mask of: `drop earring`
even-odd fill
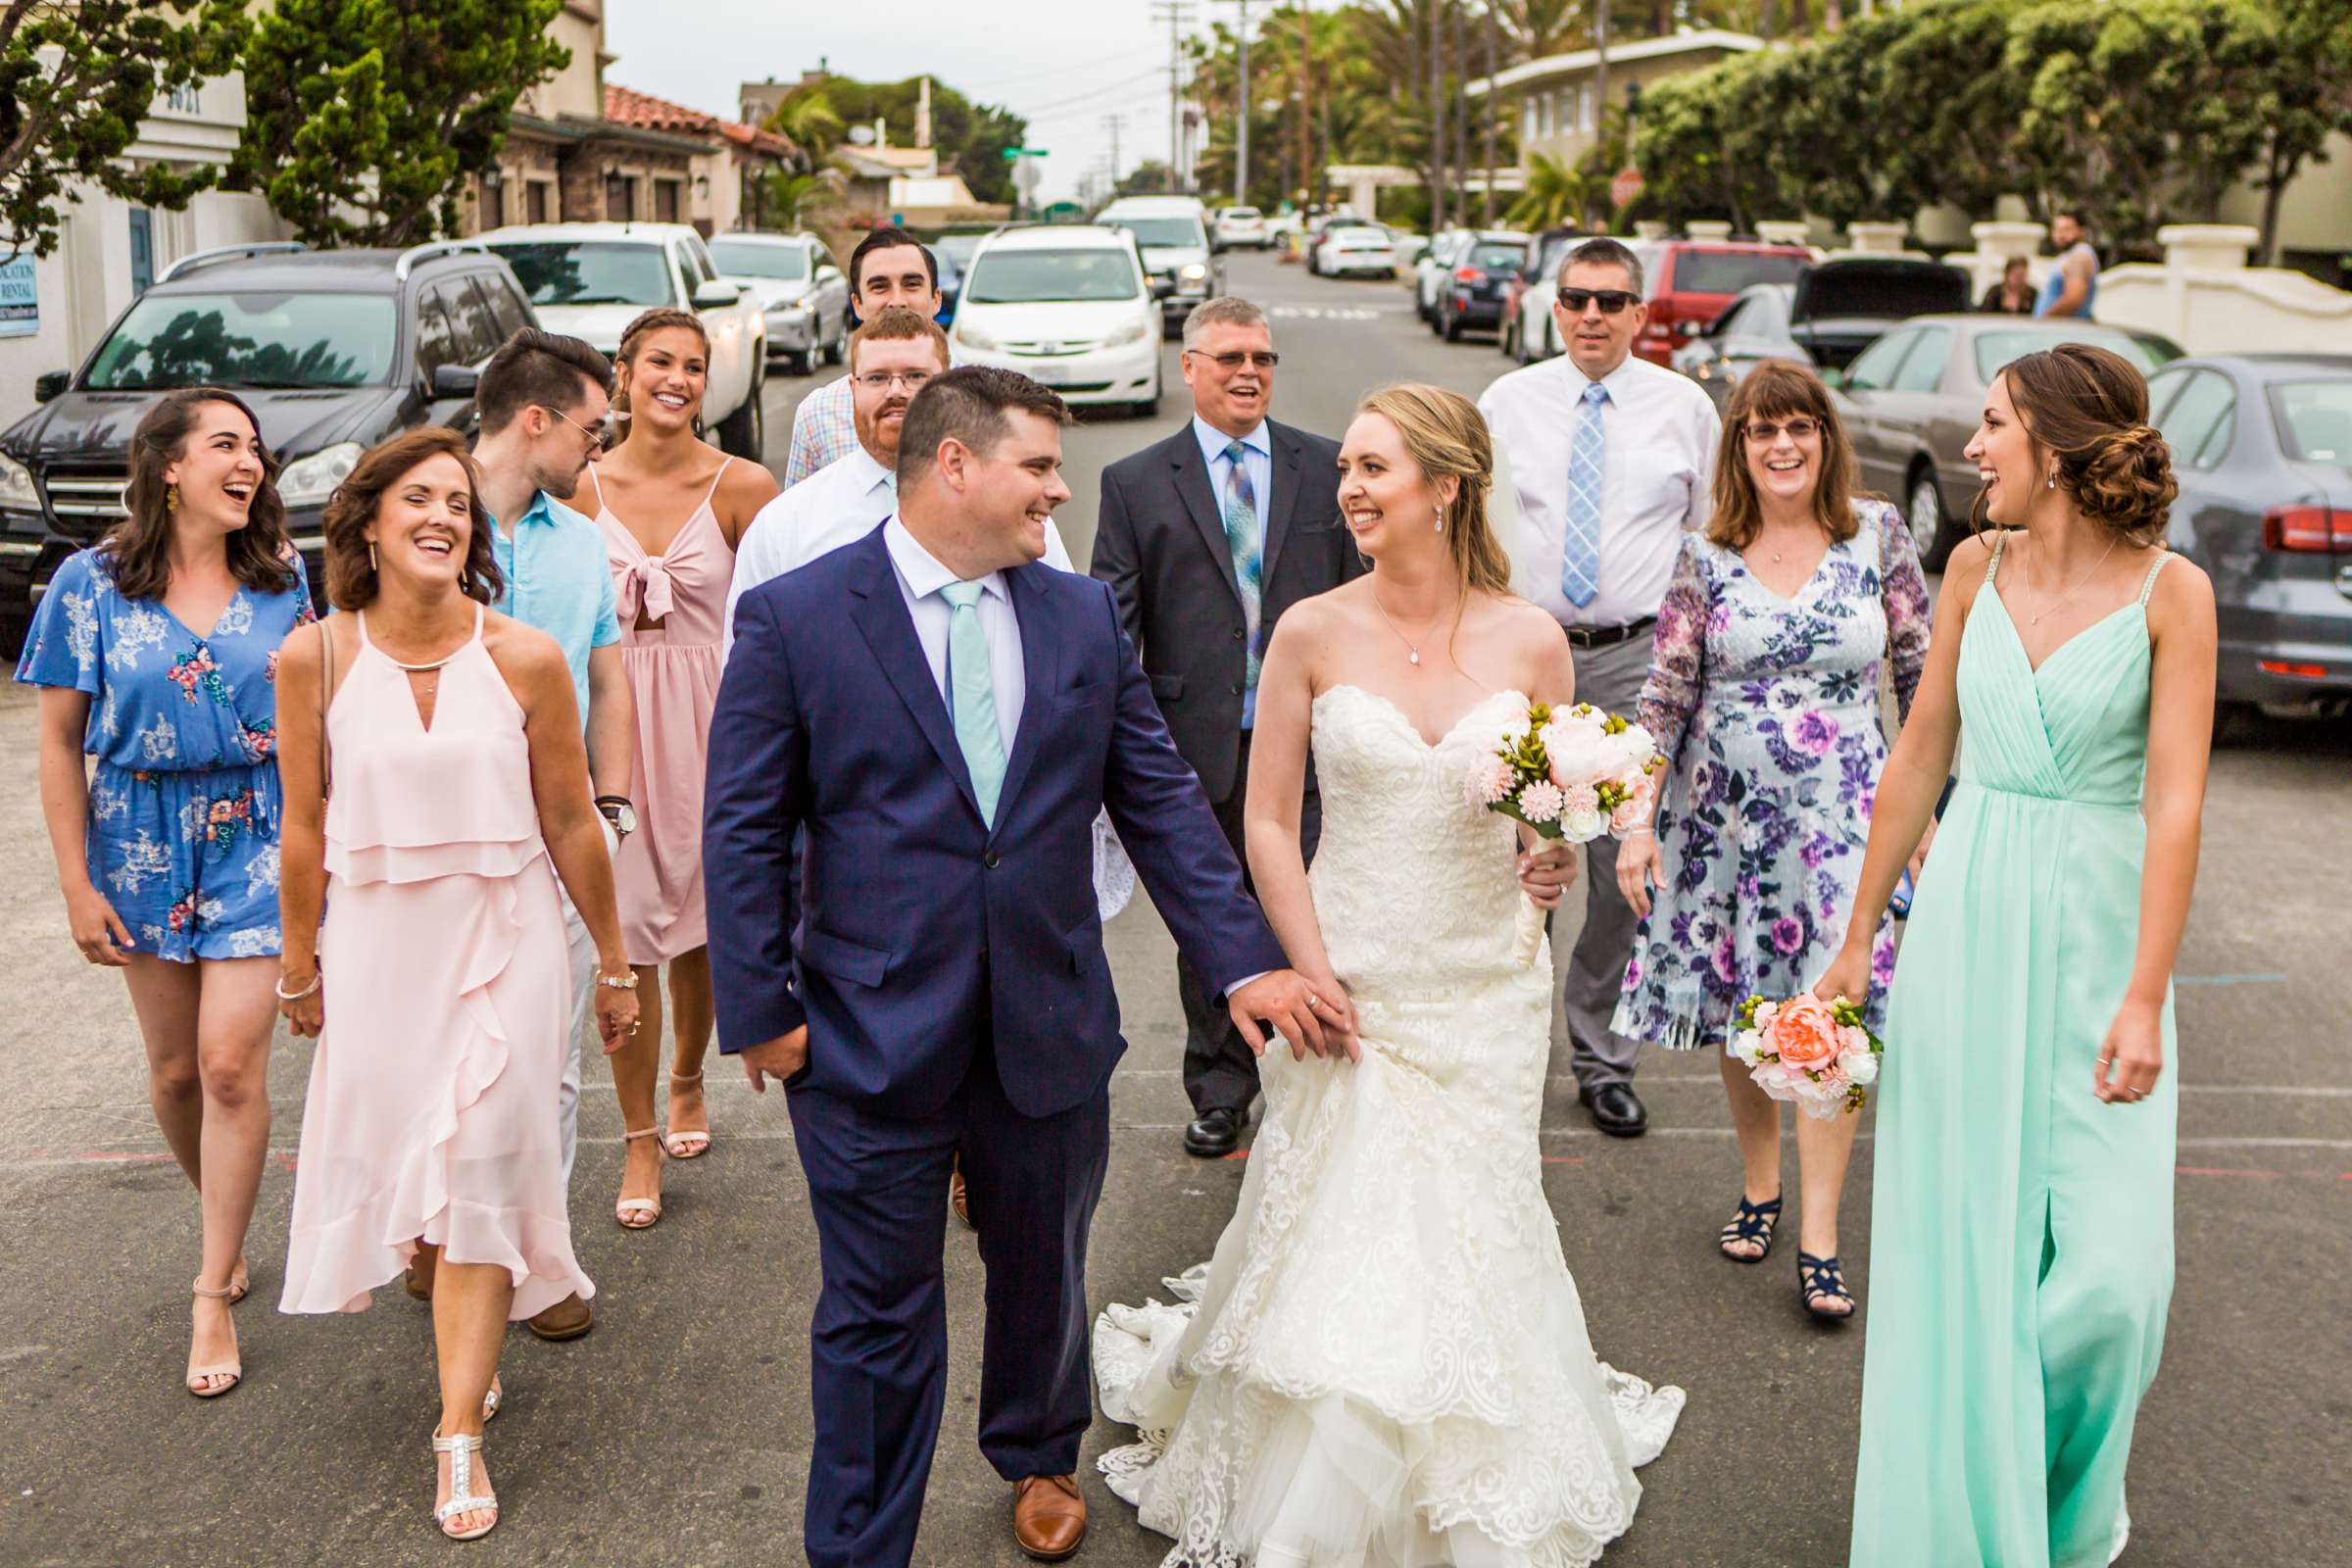
[[[167,490],[167,514],[175,514],[178,509],[180,498],[177,486],[173,485]]]
[[[370,573],[374,573],[378,570],[376,548],[374,542],[369,541],[368,545],[369,567]]]
[[[1433,508],[1433,531],[1442,533],[1444,529],[1444,513],[1442,508]]]
[[[2047,476],[2045,487],[2046,489],[2054,491],[2056,480],[2054,471]]]

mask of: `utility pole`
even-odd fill
[[[1170,41],[1170,147],[1169,166],[1176,189],[1190,189],[1184,172],[1185,156],[1182,118],[1183,83],[1182,78],[1183,29],[1193,17],[1191,0],[1153,0],[1152,21],[1168,23]]]
[[[1425,6],[1428,73],[1426,105],[1430,138],[1431,196],[1430,230],[1433,235],[1446,224],[1448,219],[1446,139],[1447,118],[1444,103],[1444,28],[1440,8],[1446,0],[1428,0]]]
[[[1298,186],[1301,206],[1311,201],[1313,188],[1313,56],[1312,10],[1310,0],[1301,0],[1298,9],[1299,27],[1300,80],[1298,107]]]
[[[1497,69],[1498,0],[1485,0],[1484,63],[1487,85],[1487,117],[1484,145],[1484,189],[1481,208],[1481,226],[1491,228],[1494,222],[1496,165],[1495,160],[1500,95],[1494,80]]]
[[[1102,117],[1102,123],[1110,137],[1110,181],[1112,192],[1117,193],[1121,166],[1119,146],[1124,118],[1122,114],[1113,113]]]

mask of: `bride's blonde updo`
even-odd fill
[[[1397,383],[1378,389],[1361,400],[1357,413],[1382,415],[1397,429],[1407,452],[1433,484],[1448,475],[1458,481],[1457,493],[1444,515],[1448,554],[1465,589],[1509,595],[1511,572],[1506,557],[1488,520],[1488,502],[1494,482],[1494,451],[1491,433],[1474,404],[1454,392],[1423,383]]]

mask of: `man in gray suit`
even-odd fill
[[[1331,589],[1366,569],[1337,510],[1336,442],[1277,423],[1267,416],[1278,360],[1264,313],[1246,300],[1226,296],[1198,306],[1186,321],[1181,365],[1196,414],[1175,435],[1105,468],[1091,573],[1111,588],[1178,750],[1198,774],[1229,841],[1244,858],[1244,807],[1258,662],[1277,618],[1294,603]],[[1257,1089],[1256,1059],[1225,1012],[1181,961],[1177,980],[1189,1027],[1183,1080],[1196,1114],[1183,1139],[1190,1153],[1214,1158],[1234,1150]],[[1319,806],[1310,765],[1302,816],[1302,847],[1310,858],[1319,828]]]

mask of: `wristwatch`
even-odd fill
[[[618,836],[624,839],[637,830],[638,823],[632,803],[626,796],[608,795],[597,797],[595,803],[598,808],[612,825]]]

